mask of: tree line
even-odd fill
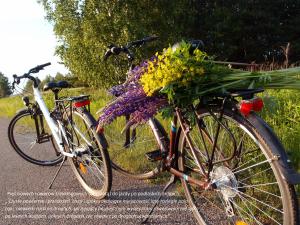
[[[0,98],[10,95],[12,93],[10,84],[9,83],[8,79],[1,71],[0,73]]]
[[[49,82],[55,82],[63,80],[68,81],[71,85],[73,87],[78,87],[89,86],[79,81],[77,77],[69,73],[70,74],[65,74],[57,73],[55,76],[47,75],[43,80],[39,81],[39,88],[42,89],[45,84]],[[11,95],[13,90],[11,84],[10,84],[8,79],[4,74],[0,72],[0,98],[2,98]],[[26,94],[31,93],[32,91],[33,82],[31,80],[27,80],[27,81],[24,87],[19,86],[21,87],[18,88],[18,92],[22,92]]]
[[[251,62],[282,61],[286,59],[284,53],[285,47],[290,42],[289,60],[294,62],[300,59],[300,0],[226,0],[162,0],[158,1],[148,0],[67,0],[62,1],[56,0],[40,0],[47,13],[47,18],[54,26],[54,31],[59,41],[56,52],[62,59],[71,72],[84,82],[92,86],[106,86],[123,81],[126,76],[115,71],[115,65],[111,63],[102,63],[102,57],[107,45],[114,43],[120,44],[149,35],[158,35],[160,40],[140,50],[138,54],[139,59],[147,58],[155,53],[170,45],[183,39],[200,39],[204,41],[208,54],[214,55],[217,59],[244,62]]]
[[[103,55],[108,45],[113,44],[121,44],[150,35],[159,35],[159,40],[142,48],[137,51],[137,62],[148,58],[158,51],[183,39],[201,39],[205,44],[205,50],[219,60],[260,63],[274,61],[285,61],[291,63],[299,62],[300,56],[300,0],[221,0],[121,0],[37,0],[43,6],[47,14],[48,21],[53,24],[58,41],[56,52],[74,76],[78,77],[80,82],[96,87],[107,87],[125,80],[126,63],[121,61],[121,69],[115,61],[103,62]]]

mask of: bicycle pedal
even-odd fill
[[[44,134],[46,135],[40,135],[37,140],[37,143],[41,144],[44,143],[49,142],[52,136],[50,135]]]
[[[163,155],[160,149],[157,150],[156,150],[149,152],[145,153],[146,158],[150,161],[154,162],[155,161],[161,160],[163,159]]]

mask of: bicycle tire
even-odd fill
[[[106,143],[105,142],[104,136],[96,132],[95,127],[96,121],[89,112],[85,109],[75,109],[72,113],[73,121],[79,130],[80,125],[81,127],[80,132],[84,132],[85,136],[90,136],[91,140],[87,140],[92,142],[92,147],[90,147],[86,144],[79,143],[79,138],[78,134],[75,135],[77,139],[78,144],[77,148],[85,148],[83,152],[72,158],[68,156],[68,161],[77,179],[81,185],[87,192],[88,194],[96,199],[100,199],[104,198],[111,188],[112,180],[112,174],[109,157],[107,150],[102,143]],[[85,124],[79,124],[81,120]],[[82,129],[86,129],[85,131]]]
[[[238,163],[234,160],[220,165],[216,165],[211,173],[210,178],[216,180],[216,188],[213,190],[200,191],[196,189],[185,180],[181,179],[182,184],[186,198],[198,223],[202,225],[215,224],[273,224],[294,225],[298,224],[297,211],[297,201],[294,187],[286,182],[286,180],[280,175],[279,162],[272,159],[272,151],[265,140],[269,138],[262,135],[242,116],[229,110],[225,110],[223,120],[235,136],[238,137],[239,132],[243,132],[240,140],[241,152],[245,155],[241,155]],[[196,171],[196,168],[187,169],[191,166],[189,153],[189,147],[186,146],[186,139],[182,131],[179,138],[179,155],[178,164],[181,171],[192,174],[199,178],[199,173],[190,171]],[[213,134],[209,133],[209,124],[213,119],[207,110],[202,109],[197,112],[198,119],[204,122],[204,130],[210,134],[203,138],[198,139],[205,142],[207,150],[210,142],[211,147]],[[226,158],[227,155],[226,150],[230,149],[230,139],[226,136],[225,131],[221,142],[217,141],[218,151],[218,160]],[[200,130],[197,130],[193,139],[193,143],[197,146],[197,154],[203,156],[205,145],[196,143],[195,138],[200,135]],[[214,114],[218,113],[217,109],[212,109]],[[251,152],[251,146],[257,146]],[[240,163],[244,159],[246,160],[246,164]],[[230,182],[226,180],[229,176]]]
[[[136,135],[133,141],[131,136],[131,143],[128,145],[125,144],[126,137],[126,132],[121,133],[121,129],[126,125],[125,117],[118,118],[105,128],[105,136],[109,146],[108,150],[110,156],[112,168],[118,172],[124,175],[132,178],[141,180],[154,178],[161,172],[162,168],[162,164],[161,160],[157,160],[151,161],[146,158],[145,153],[155,151],[161,151],[160,147],[154,134],[151,126],[147,123],[135,127],[136,131]],[[156,129],[156,131],[160,137],[164,144],[168,144],[167,135],[163,127],[157,119],[153,118],[153,129]],[[132,135],[133,130],[134,129],[130,128],[130,132]]]
[[[62,156],[59,151],[55,145],[55,142],[51,136],[48,141],[40,144],[36,142],[37,138],[36,130],[34,120],[32,117],[32,112],[28,109],[24,109],[17,113],[12,119],[8,127],[8,135],[9,141],[14,150],[24,159],[29,162],[37,165],[44,166],[53,166],[59,164],[62,160]],[[27,144],[25,140],[28,140],[29,144]],[[48,129],[49,134],[52,132]],[[51,142],[51,145],[50,145],[46,143]],[[36,145],[37,149],[33,149]],[[32,139],[29,139],[31,135]],[[29,149],[24,149],[29,147]],[[43,154],[40,153],[43,152]]]

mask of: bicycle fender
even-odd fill
[[[296,184],[300,184],[300,174],[295,171],[290,164],[291,164],[290,160],[289,160],[284,148],[281,142],[280,142],[275,134],[269,125],[261,118],[256,114],[255,113],[251,113],[250,115],[246,117],[247,121],[262,135],[266,143],[270,148],[272,152],[273,158],[279,162],[279,167],[281,176],[290,184],[294,185]]]
[[[29,113],[30,109],[29,111],[28,107],[24,108],[26,107],[22,108],[16,111],[16,114],[18,114],[24,111],[27,112],[28,111]]]
[[[91,123],[91,127],[89,128],[93,129],[97,129],[96,128],[98,124],[94,117],[89,113],[85,114],[84,113],[86,109],[78,109],[78,112],[85,115],[90,122]],[[106,149],[108,148],[108,144],[104,135],[105,134],[98,134],[100,139],[100,143],[102,148]]]

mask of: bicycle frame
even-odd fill
[[[48,124],[55,141],[57,144],[59,148],[60,153],[67,157],[72,157],[76,156],[76,152],[69,153],[65,151],[63,146],[64,144],[63,140],[65,140],[68,144],[68,140],[65,129],[60,121],[57,121],[59,125],[56,125],[53,119],[52,117],[51,119],[50,113],[46,105],[38,88],[34,87],[33,86],[33,91],[35,100],[39,106],[47,123]],[[72,126],[88,145],[92,145],[91,144],[76,126],[77,125],[72,124]]]
[[[206,174],[202,164],[201,163],[196,155],[195,150],[188,134],[190,130],[186,129],[185,130],[183,119],[181,113],[178,108],[177,110],[176,108],[176,114],[173,119],[171,123],[170,134],[170,142],[169,146],[165,146],[163,142],[162,141],[162,134],[160,134],[158,129],[157,129],[153,119],[150,119],[149,122],[148,122],[152,129],[159,145],[163,153],[166,153],[167,157],[163,159],[163,161],[164,169],[175,175],[175,176],[183,179],[204,189],[205,189],[209,188],[210,184],[209,182],[205,181],[201,181],[193,178],[188,175],[183,173],[172,166],[172,161],[174,160],[176,152],[176,146],[177,126],[177,122],[179,122],[179,126],[182,128],[182,132],[184,132],[186,138],[198,165],[201,171],[200,172],[204,175]]]

